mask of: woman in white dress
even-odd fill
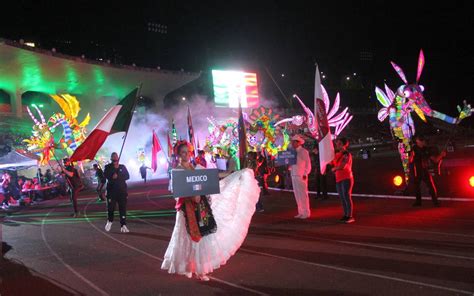
[[[175,225],[170,242],[165,254],[161,268],[169,272],[184,275],[191,279],[194,273],[198,279],[208,281],[209,277],[207,275],[226,263],[229,258],[238,250],[246,237],[251,219],[255,211],[255,205],[258,199],[260,190],[251,169],[244,169],[229,175],[220,181],[220,194],[211,195],[210,198],[202,196],[179,198],[176,206],[177,212]],[[175,145],[180,159],[177,169],[186,169],[190,170],[199,169],[199,165],[196,169],[190,162],[188,142],[182,142]]]

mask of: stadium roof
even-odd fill
[[[115,65],[105,61],[101,62],[88,60],[83,57],[74,57],[57,53],[53,50],[49,51],[35,48],[19,43],[0,38],[0,89],[6,91],[12,98],[16,94],[28,91],[35,91],[49,94],[60,93],[68,93],[94,99],[104,96],[123,97],[135,87],[142,84],[141,95],[154,99],[159,107],[165,96],[172,91],[198,78],[201,73],[192,73],[181,71],[169,71],[131,66]]]

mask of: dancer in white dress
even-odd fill
[[[251,219],[255,211],[255,205],[258,200],[260,189],[251,169],[243,169],[229,175],[220,181],[220,194],[211,195],[211,200],[204,196],[178,198],[176,221],[170,242],[165,254],[161,268],[171,273],[185,275],[190,279],[194,273],[201,280],[208,281],[209,277],[207,275],[226,263],[229,258],[238,250],[246,237]],[[191,170],[195,169],[189,161],[188,143],[178,143],[176,147],[180,160],[178,168]],[[193,215],[198,211],[199,215]]]

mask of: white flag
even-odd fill
[[[314,99],[314,113],[316,118],[318,129],[318,144],[319,148],[320,170],[323,175],[326,171],[326,167],[334,158],[334,149],[332,141],[331,133],[328,122],[326,111],[326,107],[323,100],[323,95],[321,87],[321,82],[319,69],[316,64],[315,82]]]

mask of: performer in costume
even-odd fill
[[[310,218],[311,212],[308,191],[308,177],[311,171],[311,162],[309,154],[307,150],[302,147],[305,141],[300,135],[296,135],[291,139],[292,146],[296,150],[297,158],[296,164],[290,166],[293,189],[298,210],[298,215],[294,217],[300,219],[305,219]]]
[[[236,252],[243,242],[247,234],[251,218],[254,213],[260,190],[252,170],[244,169],[231,174],[220,181],[220,194],[211,195],[212,201],[206,196],[186,197],[178,198],[176,206],[177,212],[175,225],[170,242],[165,254],[161,268],[171,273],[185,275],[190,279],[194,273],[200,280],[209,281],[208,274],[226,263],[229,258]],[[176,153],[180,159],[177,169],[184,169],[188,170],[201,169],[199,165],[195,167],[190,163],[189,142],[178,142],[176,146]]]
[[[391,61],[392,66],[405,84],[401,85],[395,93],[385,84],[385,92],[381,89],[376,87],[375,91],[377,99],[384,107],[378,111],[378,119],[381,122],[388,118],[392,135],[398,142],[398,148],[405,174],[405,178],[408,183],[410,172],[410,155],[413,149],[412,144],[413,137],[416,135],[414,122],[411,115],[414,111],[425,123],[427,121],[426,117],[436,118],[450,124],[458,125],[464,119],[471,116],[474,110],[466,101],[463,101],[463,106],[457,106],[459,114],[457,117],[452,117],[431,108],[424,95],[424,88],[419,82],[425,62],[423,51],[420,51],[418,62],[417,74],[415,83],[409,84],[404,72],[401,67]]]

